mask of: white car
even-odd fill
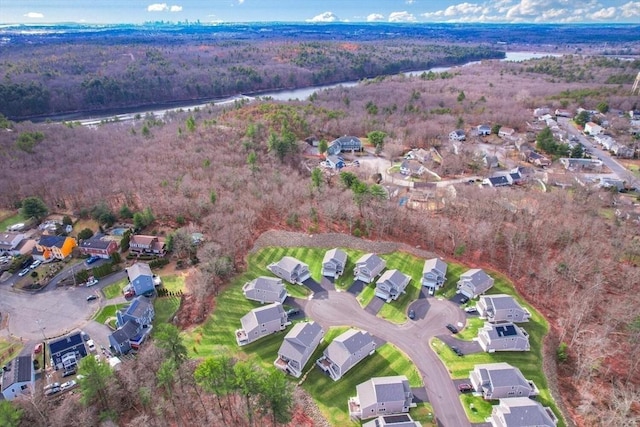
[[[90,287],[95,285],[99,282],[97,278],[96,280],[95,278],[90,280],[86,283],[86,287]]]
[[[468,306],[470,307],[465,307],[464,310],[465,312],[471,314],[479,312],[475,306]]]
[[[96,350],[95,344],[93,340],[91,339],[87,341],[87,346],[89,350],[90,351],[92,352]]]
[[[60,389],[62,391],[64,391],[72,388],[76,385],[76,381],[75,380],[71,380],[61,384]]]
[[[36,268],[40,265],[41,265],[42,262],[39,260],[34,261],[32,264],[31,264],[29,268],[31,269],[35,269]]]
[[[30,268],[26,267],[28,268],[26,268],[22,270],[17,274],[21,277],[22,277],[28,274],[30,270]]]

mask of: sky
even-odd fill
[[[141,23],[150,21],[193,22],[209,23],[232,22],[391,22],[418,23],[441,22],[463,23],[467,22],[496,23],[640,23],[640,0],[490,0],[486,1],[426,0],[168,0],[45,0],[0,0],[0,23],[18,23],[37,24],[69,22],[106,24],[111,23]]]

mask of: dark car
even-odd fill
[[[101,257],[96,256],[91,256],[85,261],[86,265],[91,265],[91,264],[96,262],[101,259],[99,258]]]
[[[459,384],[458,387],[459,391],[462,393],[472,392],[474,390],[472,385],[467,383],[461,383],[463,384]]]
[[[409,309],[408,315],[409,319],[413,320],[414,318],[415,320],[415,310],[411,309],[410,311]]]
[[[299,314],[300,314],[300,310],[296,308],[292,308],[288,310],[287,309],[286,313],[288,317],[289,318],[293,317]]]
[[[88,302],[98,299],[98,296],[96,295],[88,295],[86,299]]]
[[[459,356],[463,356],[464,354],[459,348],[455,346],[450,346],[451,350],[457,355]]]
[[[458,330],[453,324],[448,324],[447,323],[446,328],[454,334],[455,334],[459,331]]]
[[[466,304],[469,300],[469,298],[465,296],[461,296],[459,300],[460,304]]]
[[[74,375],[76,374],[76,370],[74,367],[73,369],[67,370],[63,372],[62,376],[63,378]]]
[[[45,391],[45,396],[50,396],[54,394],[58,393],[61,391],[60,387],[54,387]]]

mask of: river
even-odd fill
[[[174,107],[149,110],[145,109],[106,115],[102,113],[94,118],[89,114],[78,113],[49,117],[49,120],[58,121],[75,121],[87,126],[100,124],[109,121],[123,121],[132,120],[137,117],[152,114],[157,117],[163,117],[166,113],[174,111],[186,111],[206,108],[212,104],[219,105],[233,104],[244,99],[254,100],[256,97],[242,95],[232,97],[202,101],[196,104],[178,105]],[[262,93],[258,97],[283,101],[308,99],[313,93],[338,87],[353,87],[358,85],[361,81],[349,81],[335,84],[307,87],[290,90],[281,90]],[[550,56],[561,56],[557,54],[530,52],[506,52],[505,58],[500,61],[518,62]],[[457,68],[477,64],[481,61],[473,61],[458,66],[448,67],[436,67],[425,70],[411,71],[402,74],[411,77],[418,76],[426,72],[442,72]]]

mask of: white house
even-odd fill
[[[449,138],[451,140],[458,141],[462,141],[466,140],[466,136],[463,130],[462,129],[458,129],[451,132],[450,131]]]
[[[594,135],[598,135],[602,133],[603,132],[603,128],[597,124],[592,122],[587,122],[584,127],[584,132],[585,134]]]

